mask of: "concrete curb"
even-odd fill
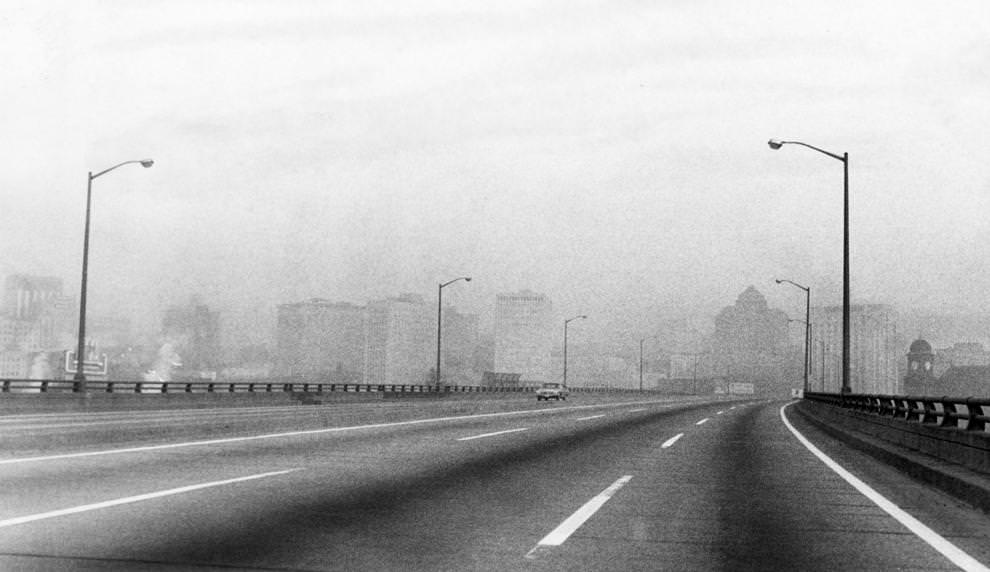
[[[820,409],[829,406],[802,400],[794,408],[802,417],[827,434],[902,471],[914,479],[936,488],[990,515],[990,477],[956,464],[947,462],[902,446],[881,440],[842,424],[842,420],[833,415],[829,416]]]

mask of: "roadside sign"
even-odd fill
[[[90,359],[84,360],[83,365],[83,373],[91,375],[106,375],[108,372],[108,359],[106,354],[90,354]],[[77,362],[74,351],[65,351],[64,369],[65,373],[74,374],[77,372]]]
[[[729,384],[729,392],[732,394],[755,394],[755,388],[753,383],[747,383],[733,382]]]

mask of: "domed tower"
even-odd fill
[[[906,393],[916,395],[928,395],[933,391],[936,379],[934,375],[934,355],[931,345],[923,339],[918,339],[912,343],[907,354],[908,362],[908,368],[904,386]]]

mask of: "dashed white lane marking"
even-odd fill
[[[628,412],[640,412],[648,410],[645,408],[638,408],[636,409],[631,410]]]
[[[285,474],[300,469],[289,469],[280,471],[271,472],[188,486],[96,503],[31,515],[0,520],[0,528],[7,527],[74,514],[165,497],[203,489]]]
[[[542,409],[513,411],[422,419],[385,423],[295,431],[238,437],[223,438],[158,445],[152,445],[126,448],[19,458],[0,460],[0,465],[17,464],[107,455],[134,453],[198,446],[214,445],[330,433],[395,427],[475,419],[492,418],[529,414],[540,415],[587,409],[607,407],[620,407],[631,403],[601,405],[601,404]],[[681,404],[666,402],[651,401],[639,403],[663,404],[662,409],[672,408]]]
[[[970,572],[990,572],[990,569],[900,508],[849,472],[815,446],[790,423],[785,414],[786,410],[793,402],[781,407],[779,414],[785,425],[805,447],[827,466],[835,472],[858,491],[921,539],[963,570]]]
[[[696,423],[695,425],[699,425],[699,426],[709,421],[709,418],[704,418]]]
[[[721,415],[725,413],[724,409],[723,411],[719,411],[715,414],[717,415]]]
[[[733,410],[736,409],[736,406],[733,406],[729,408],[729,410]]]
[[[585,504],[541,540],[525,557],[530,558],[535,557],[535,551],[541,547],[558,546],[562,544],[593,515],[620,489],[633,478],[630,474],[620,478]]]
[[[661,448],[669,448],[681,438],[685,434],[680,433],[664,442],[661,446]]]
[[[466,441],[483,438],[506,434],[511,433],[519,432],[528,430],[528,428],[518,428],[514,429],[506,430],[501,431],[483,434],[467,437],[457,439],[457,441]]]
[[[576,421],[580,421],[594,419],[604,417],[606,416],[604,414],[600,414],[598,415],[597,415],[585,417],[575,419]]]

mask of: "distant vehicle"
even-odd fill
[[[561,383],[551,382],[542,383],[541,387],[536,392],[537,400],[539,401],[552,399],[561,400],[566,400],[569,392],[566,386]]]

